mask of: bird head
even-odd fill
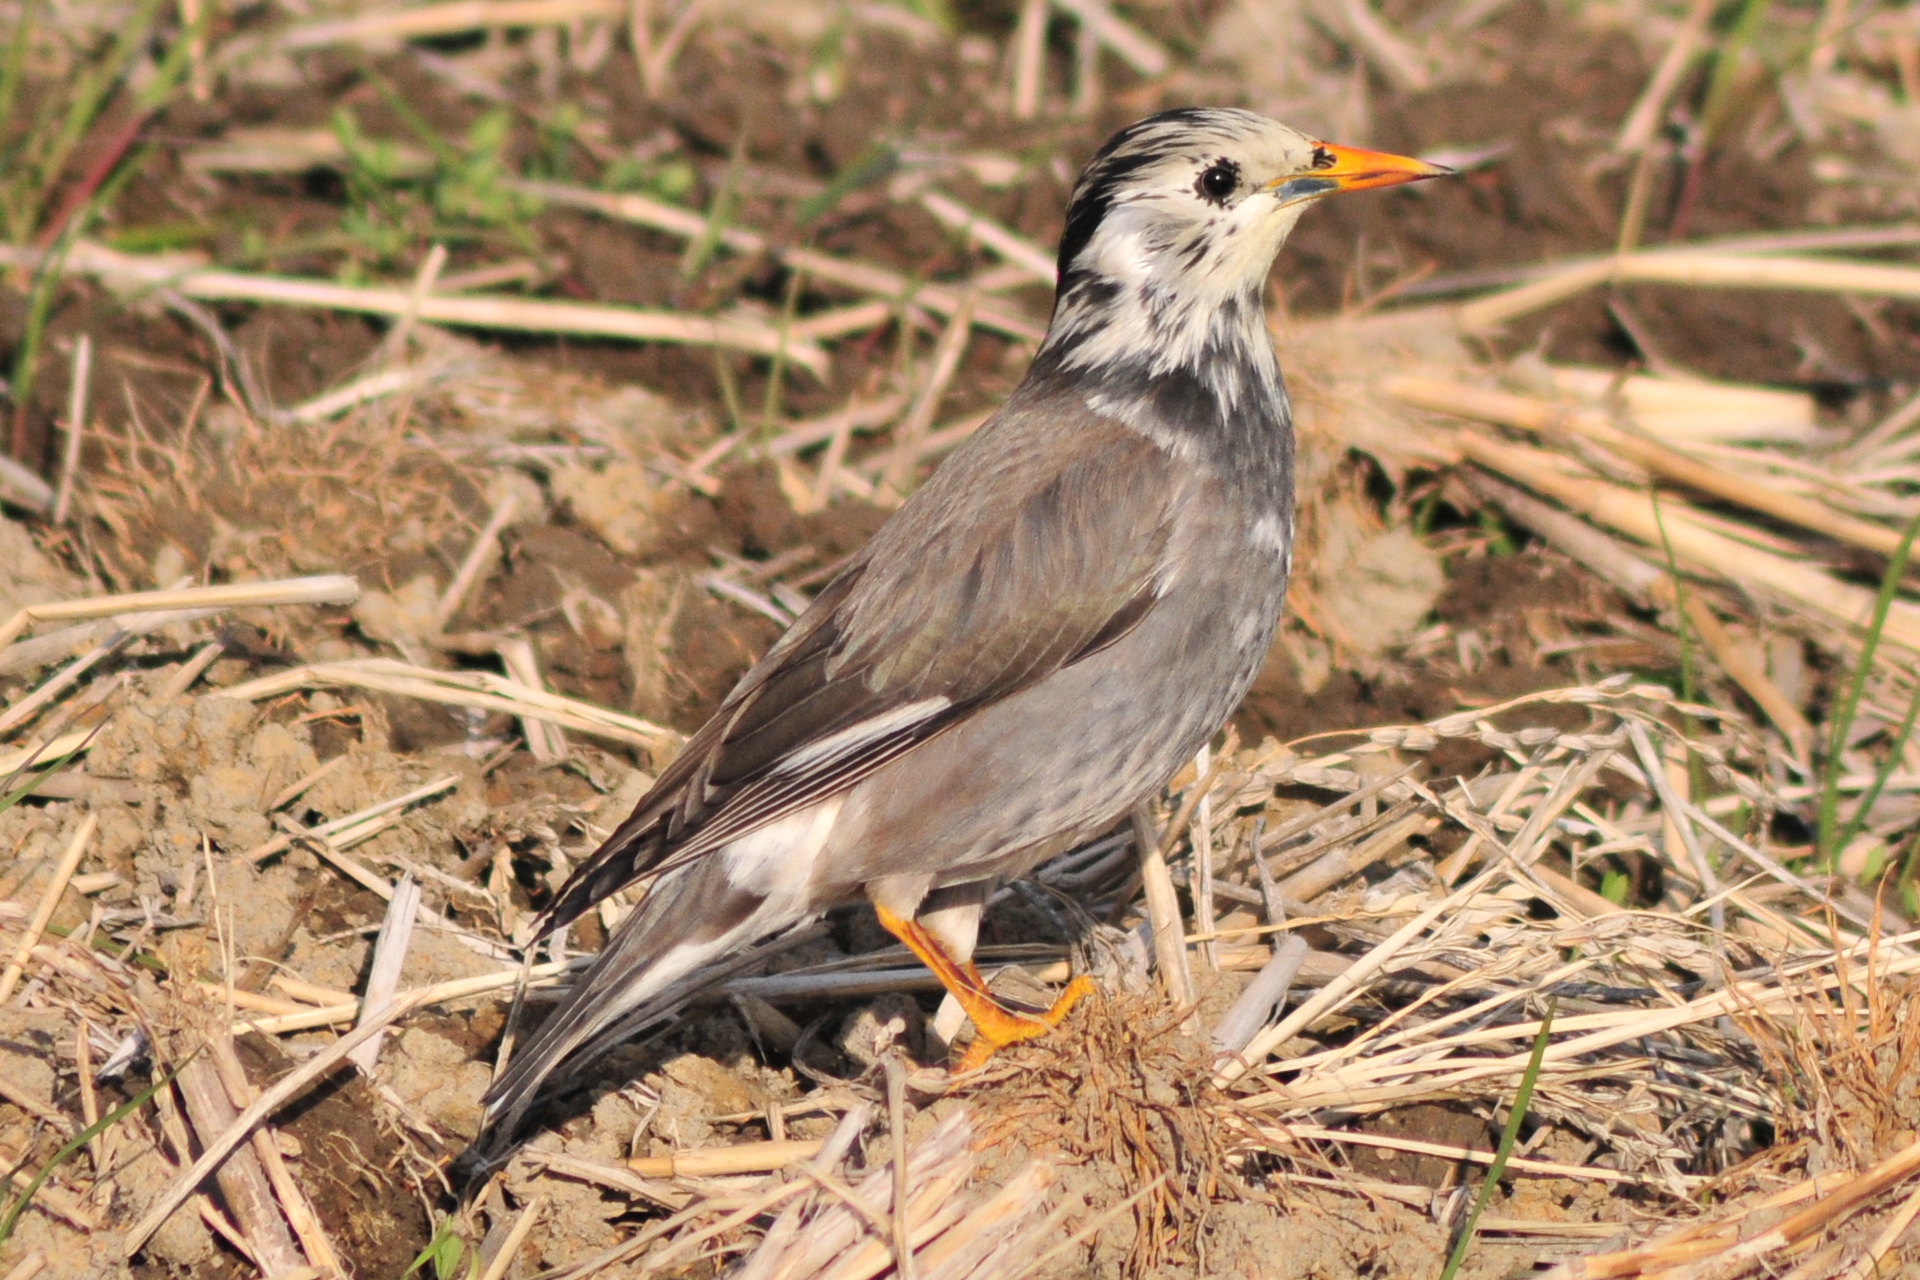
[[[1075,187],[1060,244],[1055,312],[1046,345],[1070,368],[1140,358],[1165,368],[1198,362],[1222,336],[1220,324],[1244,327],[1259,321],[1259,293],[1278,250],[1308,205],[1329,194],[1393,185],[1447,174],[1450,170],[1415,159],[1330,144],[1251,112],[1231,109],[1183,109],[1152,116],[1119,131],[1088,163]]]

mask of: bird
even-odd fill
[[[992,997],[972,959],[984,905],[998,885],[1104,832],[1167,782],[1222,726],[1261,667],[1281,617],[1292,558],[1294,445],[1289,404],[1263,315],[1263,293],[1275,256],[1307,207],[1324,196],[1434,178],[1451,171],[1413,158],[1328,143],[1247,110],[1185,107],[1125,126],[1085,164],[1065,212],[1051,321],[1024,378],[1003,404],[903,504],[742,678],[604,844],[574,871],[536,922],[536,939],[551,934],[618,890],[645,881],[644,895],[547,1020],[501,1072],[483,1102],[487,1125],[512,1131],[558,1066],[583,1067],[664,991],[759,941],[847,904],[870,903],[880,923],[937,976],[975,1025],[963,1070],[1054,1027],[1091,985],[1078,977],[1045,1012],[1010,1011]]]

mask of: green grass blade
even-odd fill
[[[872,144],[831,179],[823,190],[800,203],[794,211],[794,225],[804,230],[828,214],[853,192],[882,181],[899,171],[901,163],[897,150],[889,144]]]
[[[1838,833],[1838,807],[1841,753],[1853,724],[1886,620],[1902,579],[1916,536],[1920,536],[1920,515],[1908,524],[1881,580],[1872,615],[1865,634],[1862,651],[1844,699],[1830,714],[1830,730],[1823,768],[1814,851],[1820,865],[1830,872],[1835,870],[1840,850],[1834,839]]]
[[[145,48],[161,8],[161,0],[145,0],[130,22],[120,31],[108,56],[78,78],[61,114],[61,123],[35,165],[33,180],[40,191],[43,206],[71,156],[90,131],[133,66],[141,50]],[[185,45],[188,41],[183,37],[177,44]]]
[[[73,215],[52,248],[43,257],[31,283],[26,321],[11,373],[10,398],[17,412],[29,404],[38,366],[39,350],[64,268],[64,262],[73,245],[83,236],[98,214],[141,167],[153,151],[149,146],[135,149]]]
[[[1532,1047],[1528,1064],[1522,1076],[1497,1150],[1468,1216],[1462,1227],[1440,1280],[1454,1280],[1470,1249],[1478,1222],[1516,1146],[1520,1128],[1524,1122],[1541,1069],[1557,1005],[1557,999],[1550,998]]]
[[[0,797],[0,812],[5,812],[27,796],[46,780],[66,767],[83,751],[87,749],[104,727],[104,723],[95,726],[73,750],[48,763],[32,780]],[[25,772],[40,763],[37,749],[17,767],[0,780],[0,787],[13,787]]]
[[[0,139],[4,139],[12,124],[13,114],[24,81],[27,58],[39,10],[45,7],[47,0],[24,0],[18,15],[17,24],[7,45],[4,61],[0,63]],[[0,153],[0,158],[10,158],[10,153]]]
[[[745,414],[737,382],[725,351],[717,345],[712,350],[714,359],[716,380],[729,420],[731,433],[742,434],[747,430]]]
[[[137,966],[164,978],[169,972],[164,962],[150,952],[136,952],[134,948],[136,939],[131,939],[122,944],[118,944],[96,932],[88,942],[92,949],[124,964]],[[46,933],[57,937],[68,938],[85,929],[50,923],[44,927]]]
[[[199,1053],[197,1049],[194,1054],[164,1077],[82,1130],[56,1152],[31,1180],[0,1219],[0,1248],[4,1247],[33,1197],[54,1171],[91,1140],[148,1102],[162,1089],[168,1086],[185,1066]]]
[[[1885,759],[1876,771],[1874,779],[1857,804],[1851,817],[1835,839],[1835,860],[1840,856],[1864,827],[1871,810],[1902,758],[1901,747],[1908,739],[1920,714],[1920,684],[1917,684],[1900,726],[1893,738]]]
[[[1740,84],[1743,55],[1755,48],[1760,30],[1771,4],[1771,0],[1745,0],[1715,58],[1699,117],[1703,144],[1717,141],[1734,107],[1736,92]]]
[[[31,779],[4,795],[0,795],[0,812],[5,812],[35,792],[39,786],[60,772],[73,757],[71,754],[55,762],[35,775]]]
[[[737,212],[739,183],[743,172],[746,152],[746,134],[744,126],[737,138],[727,167],[710,203],[701,234],[688,243],[679,268],[682,279],[691,280],[703,271],[719,248],[722,236],[731,225]]]
[[[777,344],[762,405],[761,426],[761,444],[771,439],[780,412],[783,387],[788,364],[788,345],[792,327],[795,321],[804,281],[803,272],[791,271],[779,323]]]

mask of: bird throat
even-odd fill
[[[1179,455],[1198,449],[1236,465],[1254,465],[1271,458],[1290,428],[1290,415],[1280,373],[1265,326],[1257,286],[1226,292],[1182,292],[1159,281],[1124,282],[1081,270],[1063,279],[1050,328],[1033,368],[1039,376],[1056,370],[1086,389],[1088,407],[1136,428]]]

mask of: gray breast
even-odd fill
[[[835,830],[822,897],[852,897],[863,882],[880,875],[930,875],[936,884],[1019,874],[1066,841],[1088,838],[1120,818],[1129,806],[1165,783],[1224,722],[1257,673],[1277,626],[1286,588],[1286,548],[1253,533],[1261,515],[1245,486],[1196,476],[1167,550],[1171,572],[1164,594],[1138,626],[1118,642],[975,714],[853,789]]]

